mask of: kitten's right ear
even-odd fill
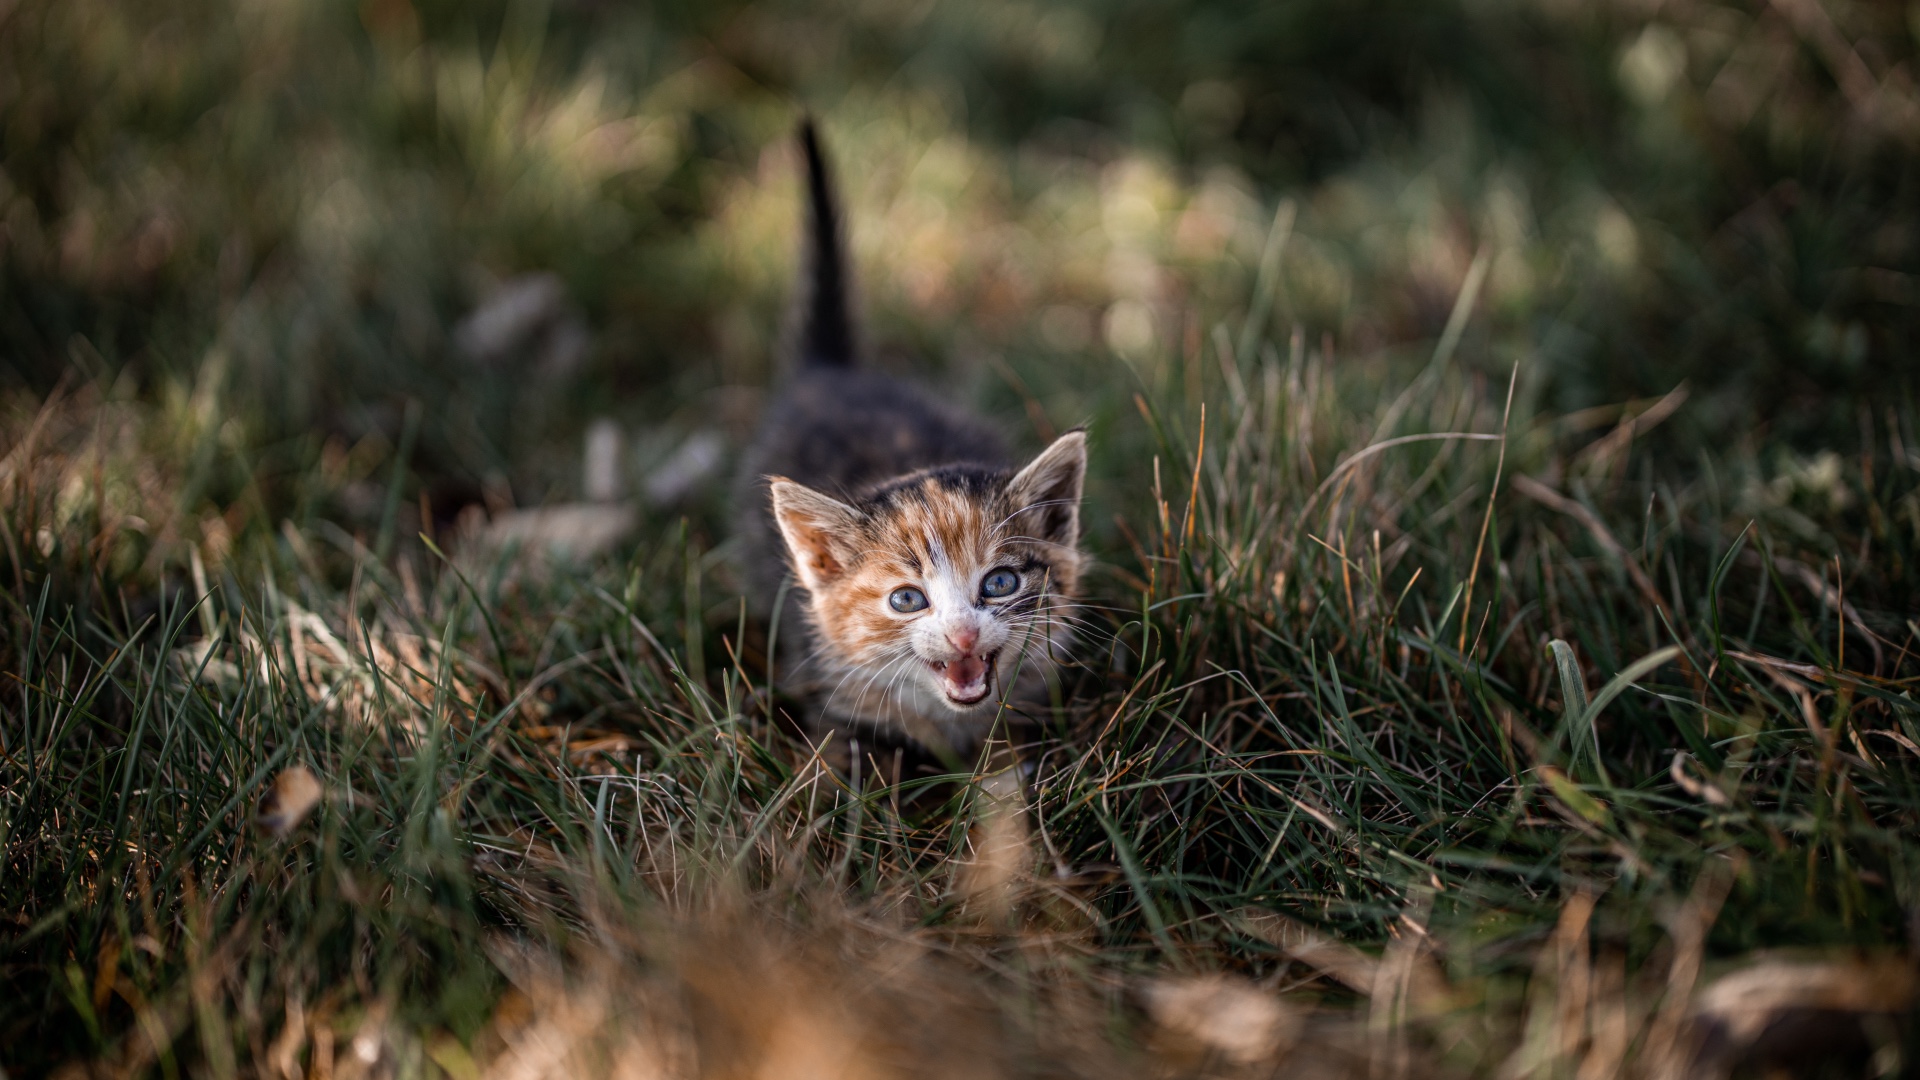
[[[857,552],[854,543],[861,517],[856,509],[817,491],[784,478],[774,477],[770,484],[773,513],[800,584],[811,592],[817,592],[838,580],[852,563]]]

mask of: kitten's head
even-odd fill
[[[1058,607],[1077,594],[1083,560],[1076,546],[1086,454],[1084,433],[1064,434],[1017,474],[970,466],[950,466],[908,474],[850,503],[779,477],[771,483],[773,511],[798,583],[806,589],[822,667],[856,700],[843,703],[860,710],[890,703],[924,713],[945,708],[961,714],[985,714],[996,708],[1016,668],[1044,665],[1067,636]]]

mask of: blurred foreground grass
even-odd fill
[[[25,1],[0,9],[0,486],[7,678],[0,732],[0,1066],[178,1075],[1208,1075],[1285,1068],[1336,1075],[1701,1075],[1750,1051],[1754,981],[1827,1008],[1860,1045],[1844,1076],[1911,1069],[1920,666],[1920,466],[1911,363],[1920,236],[1912,5],[1238,5],[1056,4],[662,7],[184,2],[170,7]],[[946,385],[1030,444],[1083,421],[1095,434],[1089,546],[1102,564],[1081,670],[1052,715],[1024,807],[976,778],[824,773],[788,733],[726,559],[723,447],[752,425],[792,272],[796,100],[821,113],[842,168],[878,362]],[[523,508],[587,495],[628,524],[627,539],[581,560],[478,540]]]

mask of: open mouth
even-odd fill
[[[928,665],[939,678],[942,690],[949,702],[955,706],[970,707],[984,701],[991,691],[993,673],[998,650],[982,655],[967,655],[951,661],[929,661]]]

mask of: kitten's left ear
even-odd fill
[[[1086,436],[1083,430],[1073,430],[1059,437],[1009,482],[1005,492],[1016,510],[1009,523],[1013,533],[1050,543],[1072,546],[1078,539],[1078,508],[1081,501],[1086,463]]]

